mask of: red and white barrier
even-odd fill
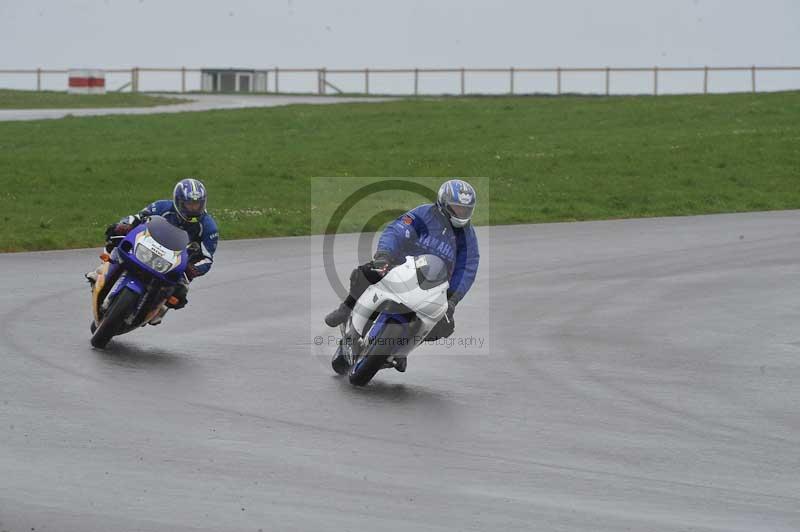
[[[102,70],[80,69],[69,69],[69,79],[68,92],[72,94],[105,94],[105,72]]]

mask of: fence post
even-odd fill
[[[561,95],[562,81],[562,72],[561,67],[557,67],[557,72],[556,70],[557,78],[557,95]]]
[[[131,76],[132,82],[131,84],[132,92],[139,92],[139,67],[134,67],[132,70]]]
[[[37,92],[41,91],[41,67],[40,67],[38,68],[37,69]]]
[[[276,66],[274,70],[275,70],[275,91],[276,93],[280,93],[279,86],[279,67]]]
[[[418,89],[419,69],[415,67],[414,74],[414,95],[417,96],[418,94]]]
[[[323,70],[324,69],[318,69],[317,72],[318,79],[317,80],[318,83],[317,92],[321,96],[324,92]]]
[[[610,95],[610,67],[607,66],[605,70],[605,95],[608,96]]]
[[[658,68],[656,65],[653,69],[653,73],[654,91],[654,96],[658,96]]]
[[[181,92],[184,93],[186,92],[186,68],[184,65],[181,70]]]
[[[370,91],[370,87],[369,70],[368,68],[365,68],[364,72],[365,92],[366,95],[369,95]]]
[[[704,70],[703,93],[706,94],[708,93],[708,81],[709,67],[705,65]]]
[[[510,94],[514,96],[515,88],[515,71],[514,67],[511,67],[509,71],[510,81]]]
[[[465,69],[463,66],[460,71],[460,92],[461,96],[465,96]]]
[[[751,88],[753,93],[756,93],[756,68],[754,64],[751,68]]]

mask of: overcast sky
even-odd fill
[[[769,65],[800,64],[800,0],[789,0],[260,0],[0,0],[0,68],[67,67],[79,65],[115,67],[148,66],[360,67],[407,67],[606,66]]]

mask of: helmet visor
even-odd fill
[[[460,219],[465,220],[469,220],[471,217],[474,209],[474,205],[448,204],[448,209],[453,216]]]
[[[187,199],[178,201],[176,203],[179,213],[182,217],[189,221],[194,221],[205,213],[205,199],[201,199],[195,200]]]
[[[182,203],[183,212],[192,216],[199,216],[203,214],[205,207],[205,201],[201,200],[187,200]]]

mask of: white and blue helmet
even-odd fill
[[[207,195],[205,187],[199,180],[192,178],[187,178],[178,182],[174,188],[173,197],[174,206],[177,212],[182,218],[188,222],[196,223],[206,211]]]
[[[442,184],[438,192],[437,201],[437,205],[445,215],[449,217],[451,224],[455,227],[464,227],[470,222],[476,203],[476,194],[474,189],[470,184],[465,181],[457,179],[449,180]]]

